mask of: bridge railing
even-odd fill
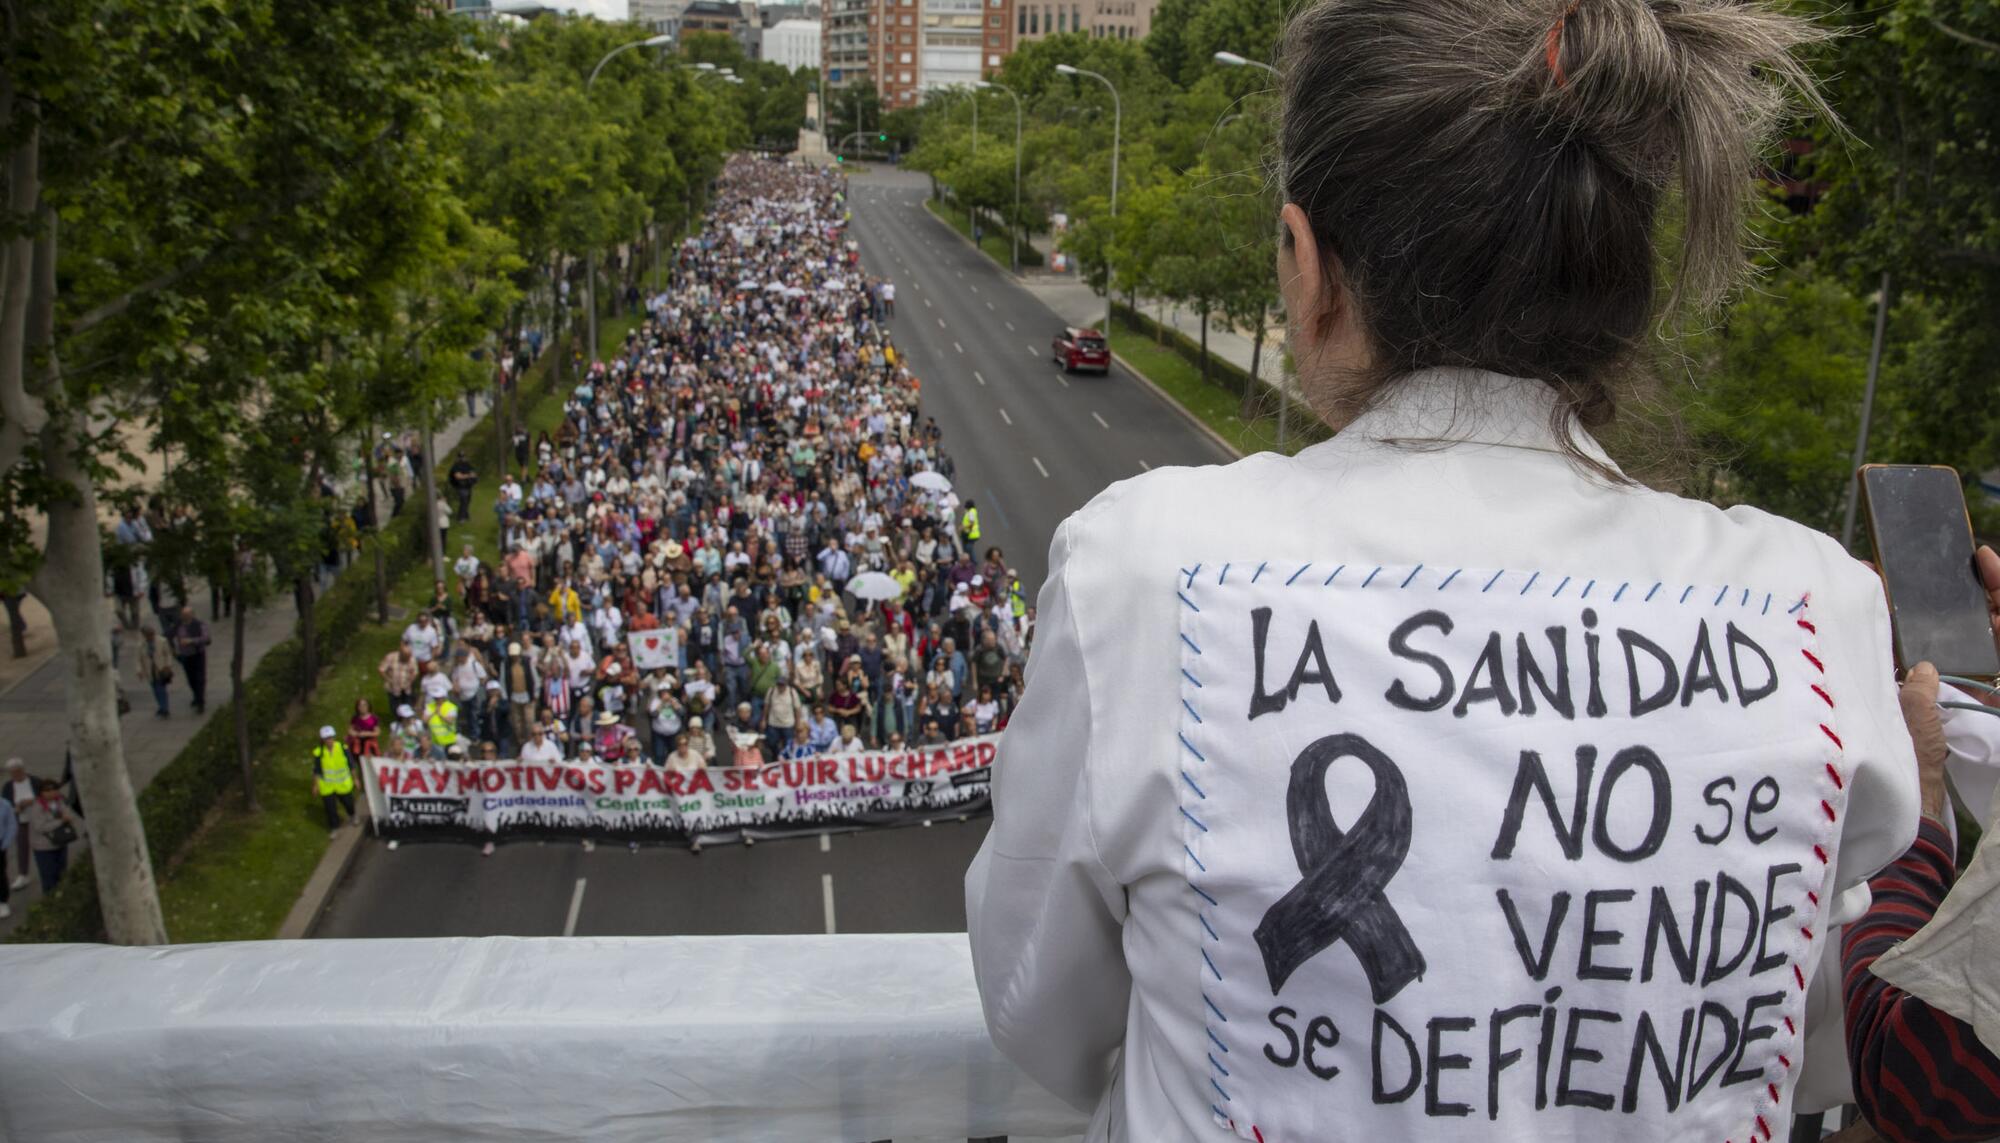
[[[853,1141],[1065,1136],[1082,1132],[1086,1119],[1020,1074],[986,1038],[964,934],[943,935],[409,940],[268,942],[133,949],[81,945],[0,947],[0,1139],[259,1142],[275,1139],[365,1139],[377,1143],[491,1140],[692,1141]]]

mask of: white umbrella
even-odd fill
[[[739,290],[754,290],[759,288],[759,283],[754,279],[747,278],[738,282],[735,288]]]
[[[891,576],[878,572],[866,572],[852,578],[846,586],[846,591],[857,598],[864,600],[887,600],[900,598],[904,593],[902,585]]]
[[[773,281],[763,286],[764,292],[784,292],[788,289],[782,282]]]
[[[918,488],[933,492],[940,493],[949,491],[952,486],[950,481],[940,473],[926,470],[918,473],[911,477],[911,484]]]
[[[821,289],[825,291],[838,291],[845,288],[844,284],[841,279],[835,278],[831,278],[821,284]]]
[[[795,299],[807,296],[808,291],[796,286],[785,288],[784,294],[788,298]]]

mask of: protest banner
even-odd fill
[[[679,644],[679,630],[674,627],[660,627],[649,630],[630,632],[627,637],[630,651],[635,666],[642,671],[661,669],[673,670],[678,666]]]
[[[362,761],[376,831],[390,838],[491,840],[519,836],[605,839],[646,842],[713,842],[862,827],[903,825],[983,811],[988,805],[990,770],[999,735],[986,735],[932,748],[822,756],[755,767],[674,771],[644,763],[564,762],[542,764],[514,761],[462,763],[370,757]]]
[[[1279,564],[1214,562],[1181,573],[1181,809],[1175,828],[1204,938],[1185,966],[1218,1061],[1200,1095],[1220,1125],[1246,1139],[1328,1138],[1327,1108],[1337,1107],[1342,1137],[1402,1137],[1415,1109],[1433,1140],[1562,1137],[1629,1130],[1649,1138],[1768,1140],[1789,1121],[1809,981],[1824,949],[1832,857],[1848,785],[1831,689],[1805,599],[1760,588],[1639,582],[1531,570]]]

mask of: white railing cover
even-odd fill
[[[986,1038],[964,934],[945,935],[412,940],[265,942],[136,949],[78,945],[0,947],[0,1139],[42,1143],[334,1139],[421,1143],[457,1140],[723,1141],[854,1141],[1078,1134],[1086,1120],[1020,1074]]]

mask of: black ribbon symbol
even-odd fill
[[[1274,997],[1297,968],[1336,942],[1346,941],[1368,978],[1375,1004],[1384,1004],[1425,971],[1424,957],[1382,890],[1402,865],[1410,844],[1413,820],[1406,785],[1398,767],[1389,757],[1357,734],[1341,734],[1320,738],[1305,749],[1293,763],[1286,799],[1292,844],[1302,880],[1268,909],[1255,931]],[[1373,772],[1375,787],[1370,802],[1349,833],[1338,827],[1324,789],[1328,767],[1343,757],[1356,757]]]

